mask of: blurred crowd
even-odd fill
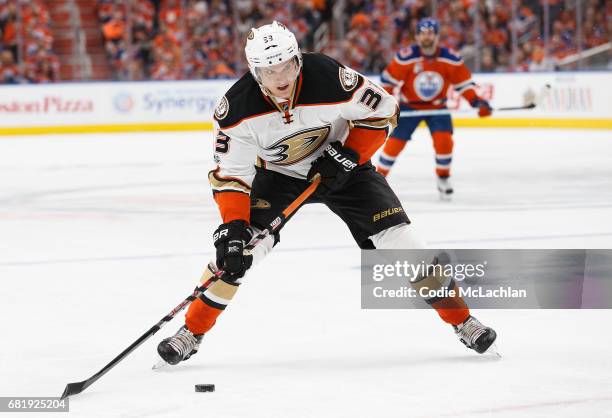
[[[441,43],[460,52],[469,64],[478,61],[480,72],[552,70],[559,60],[578,51],[576,8],[566,8],[566,0],[549,0],[549,53],[547,58],[544,49],[542,0],[516,0],[515,11],[511,0],[346,0],[342,15],[346,17],[340,24],[332,17],[335,1],[331,0],[158,0],[136,0],[129,11],[118,0],[99,0],[99,16],[109,54],[117,79],[181,79],[234,77],[246,70],[242,50],[245,35],[250,28],[275,20],[283,22],[294,31],[303,50],[324,52],[365,73],[379,73],[396,50],[413,42],[416,23],[420,18],[433,15],[441,21]],[[608,42],[612,29],[612,0],[583,0],[582,26],[584,50]],[[128,41],[134,46],[126,52]],[[513,26],[517,32],[513,40]]]
[[[389,49],[394,51],[413,42],[417,20],[423,17],[434,15],[441,23],[441,44],[457,51],[467,60],[479,58],[480,71],[489,72],[554,70],[558,61],[578,52],[577,21],[576,8],[567,7],[568,2],[561,0],[548,0],[549,9],[549,52],[547,60],[544,48],[544,13],[542,0],[517,0],[513,11],[513,0],[437,0],[434,8],[431,2],[420,0],[348,0],[350,16],[350,25],[344,49],[348,64],[367,72],[378,73],[389,58]],[[612,31],[612,0],[583,0],[582,24],[583,50],[609,42]],[[512,39],[512,28],[516,29],[516,38]]]
[[[567,3],[561,0],[549,0],[549,23],[548,60],[544,48],[544,12],[541,0],[524,0],[516,1],[515,10],[512,10],[513,0],[503,0],[491,1],[481,0],[473,3],[465,0],[440,0],[436,15],[441,22],[443,43],[459,51],[465,56],[473,56],[480,52],[480,71],[490,72],[554,70],[556,62],[579,51],[578,45],[576,8],[566,7]],[[583,0],[582,27],[583,38],[582,47],[586,49],[609,42],[612,26],[612,0]],[[475,36],[478,31],[482,35],[479,43]],[[516,38],[512,39],[512,28],[516,29]],[[596,10],[602,11],[596,16]],[[516,46],[513,53],[513,41]]]
[[[59,60],[52,50],[53,38],[49,24],[49,13],[43,2],[39,0],[0,0],[0,83],[10,84],[21,83],[47,83],[59,80]],[[20,43],[23,47],[19,48]]]
[[[288,23],[295,32],[301,44],[311,44],[314,30],[321,21],[320,8],[325,6],[325,1],[301,0],[292,1],[274,0],[255,1],[251,0],[159,0],[134,0],[130,8],[126,8],[124,2],[116,0],[98,0],[98,16],[101,26],[107,53],[117,79],[152,79],[156,80],[237,77],[244,69],[242,51],[244,38],[249,29],[276,19]]]
[[[419,18],[433,15],[441,22],[441,43],[458,51],[473,69],[488,72],[553,70],[558,61],[577,52],[579,43],[575,2],[564,0],[548,0],[549,9],[548,56],[544,49],[544,14],[542,0],[515,0],[500,0],[343,0],[342,20],[334,13],[338,2],[333,0],[151,0],[91,0],[96,9],[101,35],[114,80],[165,80],[237,77],[247,69],[243,56],[244,38],[249,29],[276,20],[284,23],[294,31],[303,50],[324,52],[365,73],[379,73],[398,49],[414,42],[414,29]],[[49,25],[49,13],[41,0],[0,0],[0,83],[41,82],[58,81],[59,61],[52,51],[53,38]],[[582,0],[581,24],[583,50],[609,42],[612,31],[612,0]],[[19,4],[21,8],[21,16],[16,11]],[[17,48],[21,38],[23,48]],[[16,64],[21,56],[21,65]]]

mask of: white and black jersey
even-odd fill
[[[231,191],[249,193],[256,171],[254,165],[296,178],[305,178],[314,160],[321,155],[325,144],[335,141],[345,142],[350,130],[357,127],[369,130],[383,131],[385,137],[389,135],[396,123],[398,108],[396,100],[384,90],[361,75],[323,54],[307,53],[303,55],[303,67],[295,85],[291,99],[284,101],[266,95],[251,74],[247,73],[230,88],[217,106],[214,118],[215,130],[214,157],[217,167],[209,176],[213,192]]]

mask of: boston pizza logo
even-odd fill
[[[431,71],[425,71],[418,74],[415,78],[413,84],[415,92],[420,99],[424,101],[429,101],[435,98],[442,90],[444,83],[442,76],[439,73]]]

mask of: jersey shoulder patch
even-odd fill
[[[420,52],[420,48],[416,45],[412,45],[407,47],[406,47],[399,50],[394,58],[401,64],[407,61],[418,58],[421,56]]]
[[[341,64],[332,58],[320,53],[303,53],[302,84],[297,102],[300,104],[322,104],[342,102],[350,100],[354,92],[364,84],[364,78],[359,73]]]
[[[218,121],[222,120],[228,115],[229,111],[229,103],[226,96],[224,95],[219,102],[216,107],[214,113],[214,115],[217,120]]]
[[[248,71],[244,76],[239,79],[226,93],[221,99],[215,108],[214,117],[221,128],[227,128],[235,125],[246,118],[260,114],[271,112],[275,110],[270,103],[265,100],[258,84]]]
[[[359,74],[353,70],[347,67],[339,67],[339,76],[341,85],[344,90],[348,92],[353,91],[357,86],[359,82]]]
[[[463,62],[462,61],[462,57],[455,51],[449,48],[445,47],[441,47],[440,50],[438,57],[447,60],[457,63]]]

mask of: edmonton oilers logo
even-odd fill
[[[134,106],[134,102],[131,96],[127,93],[118,93],[113,100],[113,105],[116,110],[121,113],[126,113],[132,110]]]
[[[425,71],[420,73],[415,77],[413,85],[414,85],[414,90],[421,100],[428,101],[434,99],[441,91],[445,82],[439,73],[431,71]]]

